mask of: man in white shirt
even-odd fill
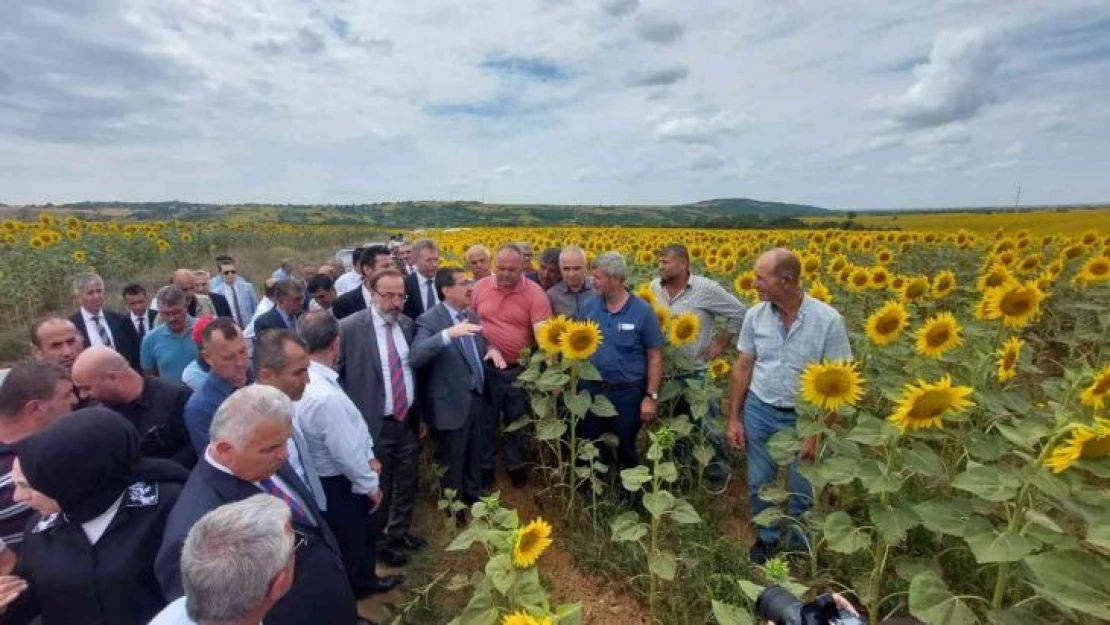
[[[125,286],[122,292],[122,296],[129,313],[129,317],[132,325],[135,329],[140,344],[145,336],[152,328],[157,317],[157,311],[151,309],[149,296],[145,288],[140,283],[132,283]]]
[[[80,273],[74,279],[74,293],[79,302],[79,309],[69,318],[82,335],[86,346],[102,345],[114,349],[126,358],[132,367],[139,368],[139,343],[135,329],[130,323],[128,317],[104,309],[104,282],[99,275],[91,273]]]
[[[310,351],[309,382],[300,401],[296,402],[294,424],[303,436],[309,461],[314,465],[328,502],[326,517],[340,544],[348,576],[357,599],[387,591],[401,583],[401,576],[376,577],[374,567],[376,551],[370,516],[381,505],[383,497],[378,477],[381,466],[374,456],[372,438],[359,410],[341,388],[334,367],[339,351],[339,321],[323,310],[305,315],[298,331]]]
[[[360,264],[364,248],[358,247],[353,249],[352,254],[351,268],[335,279],[334,284],[337,294],[342,295],[356,289],[361,285],[363,277]]]
[[[421,239],[416,241],[411,245],[416,271],[406,276],[404,280],[407,297],[403,310],[404,314],[414,320],[427,311],[432,309],[440,302],[435,286],[435,276],[439,266],[439,249],[437,244],[429,239]]]
[[[276,497],[259,494],[243,500],[221,506],[201,517],[188,533],[182,551],[182,573],[185,595],[171,603],[152,620],[149,625],[204,625],[208,623],[240,623],[246,625],[258,625],[273,605],[287,593],[294,581],[295,552],[298,540],[290,523],[290,508]]]

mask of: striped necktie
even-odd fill
[[[395,323],[386,322],[385,329],[390,376],[391,395],[393,400],[393,415],[395,420],[404,421],[409,407],[402,363],[394,338]]]
[[[98,334],[102,342],[102,344],[108,347],[114,347],[110,336],[105,326],[101,322],[100,315],[92,315],[92,319]]]
[[[268,493],[282,500],[289,506],[294,520],[303,525],[316,526],[308,514],[297,501],[271,478],[267,478],[259,482],[260,486]]]

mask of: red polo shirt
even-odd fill
[[[533,325],[553,316],[548,296],[539,285],[523,276],[514,288],[504,289],[497,285],[496,276],[489,276],[480,280],[475,286],[472,298],[472,305],[482,326],[482,334],[486,341],[496,347],[510,364],[515,364],[522,350],[534,345]]]

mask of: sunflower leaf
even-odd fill
[[[694,507],[687,501],[680,499],[676,499],[671,507],[669,513],[675,522],[681,524],[696,524],[701,522],[701,519]]]
[[[536,423],[535,438],[540,441],[555,440],[560,439],[567,430],[568,427],[565,421],[555,418],[543,418]]]
[[[764,527],[770,527],[784,517],[783,512],[778,508],[773,506],[763,510],[752,518],[752,523],[757,526]]]
[[[898,430],[887,421],[870,416],[860,416],[856,425],[847,436],[847,440],[854,441],[864,445],[872,446],[881,445],[898,437]]]
[[[905,538],[908,530],[920,524],[918,518],[911,510],[895,508],[872,504],[869,508],[870,519],[885,542],[892,545],[901,543]]]
[[[765,589],[765,587],[756,584],[747,580],[738,580],[738,584],[745,596],[754,604],[760,595]]]
[[[964,527],[972,513],[973,509],[969,502],[963,500],[949,499],[938,499],[917,504],[912,506],[925,528],[931,531],[958,537],[963,535]]]
[[[919,475],[926,477],[938,477],[943,471],[940,456],[929,446],[918,441],[908,448],[898,450],[897,455],[904,466]]]
[[[749,625],[753,622],[751,616],[743,609],[733,605],[721,602],[713,599],[711,603],[714,620],[715,619],[719,625]]]
[[[490,559],[485,568],[486,575],[497,591],[503,594],[508,594],[509,589],[512,587],[516,579],[516,572],[512,563],[510,554],[504,553],[497,555]]]
[[[1007,501],[1014,498],[1022,484],[1020,478],[1009,472],[1004,472],[993,466],[982,465],[968,470],[956,476],[951,485],[956,488],[969,492],[989,501],[996,502]]]
[[[714,449],[709,445],[702,444],[695,447],[692,454],[699,466],[704,468],[709,465],[714,455]]]
[[[545,417],[553,416],[554,406],[554,397],[546,394],[533,394],[530,400],[531,407],[534,414],[537,418],[541,419]]]
[[[565,405],[572,415],[580,419],[584,417],[590,409],[591,403],[591,398],[589,392],[583,390],[576,393],[564,393],[563,400]]]
[[[611,521],[610,526],[612,534],[612,540],[618,542],[637,542],[645,536],[649,529],[647,525],[641,522],[637,513],[633,511],[627,511]]]
[[[1026,557],[1024,561],[1041,587],[1040,595],[1065,607],[1102,619],[1110,619],[1110,563],[1103,557],[1081,551],[1054,550],[1045,553]]]
[[[827,545],[833,551],[845,554],[851,554],[867,547],[871,541],[871,537],[868,531],[854,527],[848,513],[841,511],[837,511],[826,517],[824,524],[824,534]]]
[[[796,437],[796,433],[791,429],[784,429],[778,431],[770,437],[766,444],[767,451],[778,465],[787,465],[795,461],[801,446],[800,440]]]
[[[663,490],[653,493],[645,493],[642,498],[642,502],[644,506],[654,518],[661,518],[663,514],[670,510],[675,503],[676,499],[669,491]]]
[[[673,462],[662,462],[657,465],[655,469],[655,477],[656,477],[665,482],[670,483],[677,481],[678,477],[678,472],[676,466]]]
[[[627,490],[634,492],[639,491],[643,484],[651,481],[652,477],[648,468],[642,465],[640,465],[629,469],[625,469],[620,472],[623,487]]]
[[[589,361],[583,360],[585,361],[573,361],[575,362],[574,366],[577,367],[579,379],[589,381],[600,381],[603,379],[596,367]]]
[[[594,396],[594,402],[590,406],[590,413],[598,417],[613,417],[617,416],[617,410],[608,397],[599,394]]]
[[[965,525],[963,537],[971,549],[978,563],[982,564],[1018,561],[1033,551],[1035,547],[1034,543],[1023,536],[1005,531],[999,532],[983,517],[975,517]]]
[[[660,551],[649,554],[648,559],[649,569],[652,574],[662,579],[669,581],[673,580],[675,576],[677,563],[675,557],[672,553],[665,551]]]
[[[971,625],[979,622],[974,613],[962,598],[953,595],[942,578],[932,571],[924,571],[916,575],[911,582],[909,592],[909,608],[912,615],[928,623],[951,625]]]

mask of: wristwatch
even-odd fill
[[[653,393],[649,393],[645,396],[650,398],[654,401],[658,401],[658,393],[656,392],[651,392]]]

